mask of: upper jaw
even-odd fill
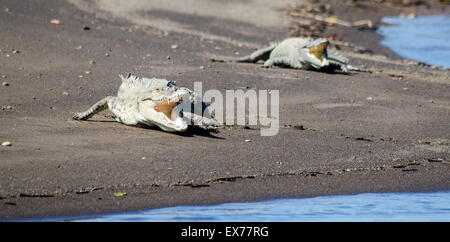
[[[181,107],[181,103],[187,98],[189,93],[184,90],[179,90],[174,92],[169,95],[159,95],[155,97],[147,98],[142,100],[149,100],[153,102],[153,107],[151,111],[153,118],[152,122],[163,130],[169,132],[182,132],[187,129],[188,125],[183,119]]]
[[[191,94],[186,90],[182,89],[176,90],[172,88],[167,87],[167,88],[155,90],[149,97],[146,97],[142,99],[143,101],[148,100],[150,100],[157,104],[165,102],[177,102],[181,101],[185,98]]]

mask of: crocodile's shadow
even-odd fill
[[[200,128],[196,126],[189,126],[187,130],[184,132],[174,132],[169,134],[171,134],[180,136],[185,137],[190,137],[199,136],[211,138],[224,140],[226,138],[219,137],[212,134],[213,133],[218,133],[218,131],[212,130],[207,130]],[[135,127],[152,130],[163,132],[165,132],[158,128],[159,127],[154,127],[137,125]]]
[[[184,132],[175,132],[170,134],[186,137],[188,137],[201,136],[215,139],[219,139],[224,140],[225,138],[213,135],[213,133],[218,133],[218,131],[212,130],[205,130],[195,126],[189,126],[187,130]],[[131,127],[140,128],[149,130],[153,130],[163,132],[162,130],[157,127],[153,127],[142,125],[136,125],[134,126],[129,126]],[[82,122],[90,122],[109,123],[117,123],[117,121],[113,120],[85,120]]]
[[[189,126],[188,130],[186,132],[180,133],[175,133],[178,135],[185,137],[201,136],[216,139],[225,140],[225,138],[213,135],[214,133],[218,133],[218,131],[214,130],[205,130],[195,126]]]
[[[350,72],[338,71],[331,67],[327,68],[323,68],[319,71],[315,70],[300,70],[303,71],[314,72],[327,74],[334,75],[343,75],[350,76],[356,74],[358,74],[358,72]],[[285,65],[279,65],[281,66],[271,67],[269,68],[287,69],[296,70]],[[262,68],[267,68],[263,66],[262,66]]]
[[[346,72],[338,70],[334,70],[336,69],[332,67],[327,67],[329,68],[323,68],[319,71],[320,70],[307,70],[301,69],[301,71],[313,72],[320,73],[328,74],[333,75],[345,75],[349,76],[361,73],[358,71],[352,71]],[[297,70],[286,65],[280,64],[276,66],[266,67],[264,67],[263,65],[259,66],[262,68],[269,69],[284,69]],[[255,63],[244,63],[247,64],[252,65],[257,64],[263,64],[264,62],[259,61]],[[211,62],[220,62],[216,60],[215,60]],[[364,71],[367,72],[371,73],[371,71]],[[230,63],[232,63],[234,62],[228,61]],[[243,63],[238,63],[241,64],[245,64]],[[226,62],[228,62],[227,61],[223,61]]]

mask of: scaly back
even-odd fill
[[[272,45],[277,44],[276,48],[271,52],[270,57],[271,58],[277,58],[291,56],[297,56],[299,55],[299,51],[300,49],[305,47],[308,43],[310,43],[312,39],[306,38],[296,37],[293,37],[285,39],[283,41],[279,42],[274,42],[270,44]]]
[[[130,98],[135,99],[139,97],[145,97],[145,95],[154,90],[160,88],[176,86],[173,81],[169,81],[165,79],[150,78],[140,78],[129,74],[125,77],[121,75],[120,76],[122,80],[122,83],[119,88],[117,95],[118,98],[122,99],[126,99]]]

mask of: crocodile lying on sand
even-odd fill
[[[321,38],[317,39],[303,38],[288,38],[280,42],[272,43],[269,47],[262,49],[256,51],[250,55],[235,59],[236,62],[244,62],[255,63],[262,59],[264,61],[264,67],[279,66],[298,69],[316,70],[329,72],[339,69],[346,73],[350,71],[363,71],[368,72],[368,70],[352,66],[348,64],[348,59],[339,52],[334,50],[328,50],[329,40]]]
[[[102,99],[96,103],[87,110],[76,114],[72,119],[79,120],[87,120],[95,114],[108,109],[114,114],[117,121],[127,125],[157,126],[163,130],[169,132],[181,132],[186,131],[189,125],[197,126],[201,128],[209,130],[217,128],[217,123],[213,116],[206,109],[207,105],[196,95],[189,89],[182,87],[177,87],[175,82],[163,79],[151,78],[138,78],[128,73],[127,77],[120,76],[122,81],[118,91],[117,96],[109,96]],[[203,116],[194,113],[194,106],[202,110]]]

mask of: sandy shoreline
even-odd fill
[[[274,198],[379,192],[403,192],[449,190],[450,128],[450,88],[449,71],[404,62],[388,50],[376,44],[379,37],[374,33],[351,35],[344,29],[337,29],[343,40],[367,47],[374,53],[346,53],[354,64],[368,67],[373,72],[348,75],[292,70],[278,68],[264,69],[258,65],[210,62],[211,57],[227,57],[247,54],[271,41],[287,37],[290,25],[285,11],[271,11],[275,6],[256,8],[241,20],[234,16],[217,18],[191,10],[143,9],[138,18],[124,19],[124,12],[115,12],[105,6],[99,11],[84,11],[65,1],[0,1],[0,82],[8,82],[7,86],[0,86],[0,142],[10,141],[12,146],[0,148],[0,219],[58,216],[128,211],[177,205],[218,203],[236,201],[251,201]],[[129,72],[139,76],[167,78],[191,89],[194,81],[202,81],[204,89],[235,89],[243,87],[280,90],[280,131],[276,137],[260,137],[259,127],[244,128],[239,126],[221,127],[218,133],[207,134],[193,130],[181,135],[165,133],[158,130],[130,127],[115,123],[107,111],[88,122],[71,121],[72,114],[83,110],[103,97],[115,93],[120,81],[117,75]],[[260,25],[253,17],[270,10],[271,20]],[[384,10],[387,15],[399,11],[382,9],[367,16],[376,20]],[[439,10],[417,8],[419,13],[449,12],[449,7]],[[113,196],[117,192],[126,192],[126,196]],[[51,24],[50,19],[58,19],[60,24]],[[75,1],[87,10],[84,1]],[[156,28],[166,23],[169,29]],[[287,17],[279,21],[275,16]],[[281,2],[288,5],[294,1]]]

